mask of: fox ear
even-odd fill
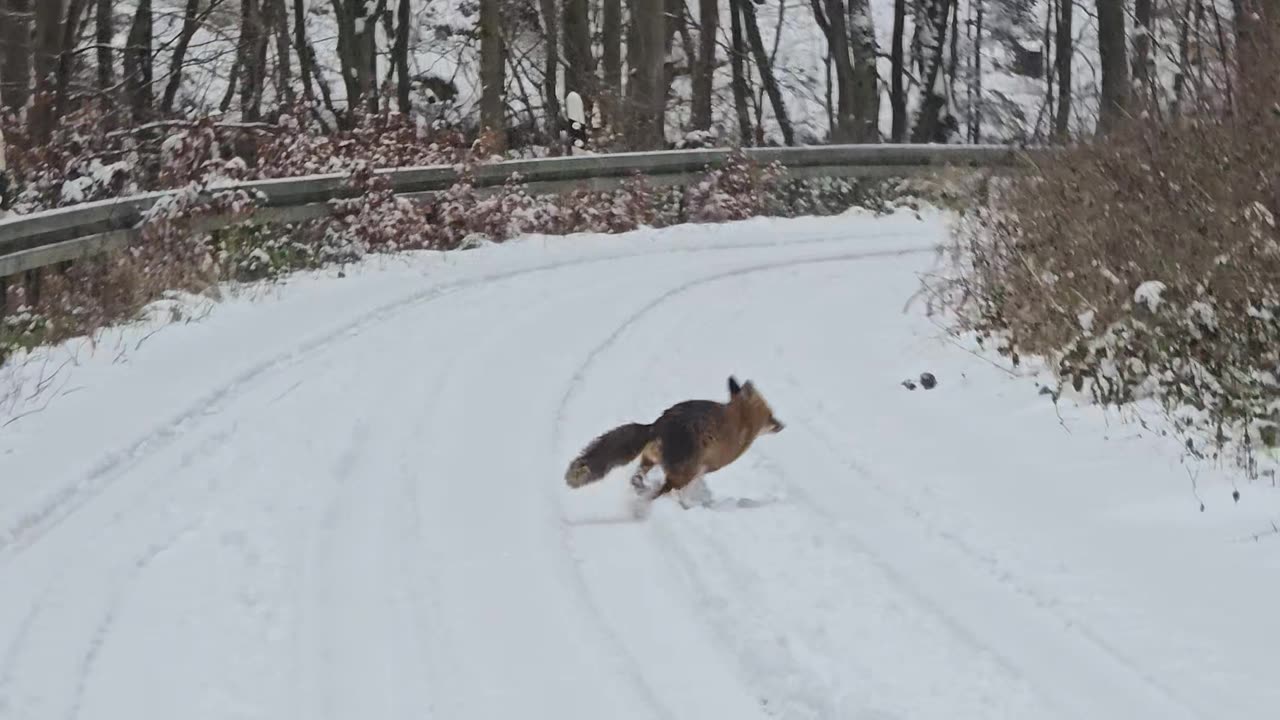
[[[731,396],[736,396],[740,392],[741,388],[738,382],[734,376],[730,376],[728,380],[728,384],[729,390]]]

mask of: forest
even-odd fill
[[[352,128],[376,115],[400,114],[437,131],[458,131],[471,138],[488,128],[494,150],[524,153],[564,151],[564,98],[574,92],[585,101],[593,152],[713,145],[753,146],[853,142],[1059,142],[1091,135],[1142,108],[1175,115],[1208,98],[1230,101],[1229,57],[1250,28],[1248,0],[1095,0],[450,0],[0,0],[0,97],[8,143],[26,148],[45,146],[69,125],[91,123],[105,132],[140,135],[202,119],[266,132],[286,115],[303,115],[323,133]]]

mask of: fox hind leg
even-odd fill
[[[639,494],[645,494],[648,490],[647,477],[649,473],[661,460],[661,442],[650,442],[641,452],[639,464],[630,481],[633,488]]]
[[[637,493],[644,493],[647,488],[647,476],[655,464],[647,455],[642,457],[639,465],[630,480],[631,485]]]

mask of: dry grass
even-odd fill
[[[931,287],[957,314],[960,329],[973,331],[1015,362],[1026,355],[1047,358],[1063,384],[1088,393],[1098,402],[1120,406],[1142,397],[1158,398],[1188,434],[1188,447],[1217,454],[1228,446],[1247,450],[1257,444],[1275,445],[1280,412],[1280,142],[1280,79],[1273,72],[1239,77],[1234,104],[1225,111],[1165,119],[1148,112],[1105,139],[1063,150],[1026,174],[1000,186],[970,215],[953,248],[954,274]]]

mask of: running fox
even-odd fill
[[[565,475],[567,486],[577,488],[598,481],[614,468],[628,463],[640,455],[641,461],[630,482],[638,493],[644,493],[646,475],[656,465],[662,465],[665,483],[646,500],[652,500],[672,490],[679,491],[700,477],[724,467],[739,458],[760,434],[781,432],[785,425],[776,419],[770,406],[750,380],[741,385],[730,375],[728,382],[730,397],[728,403],[705,400],[688,400],[669,407],[652,424],[628,423],[612,429],[596,438],[570,463]]]

